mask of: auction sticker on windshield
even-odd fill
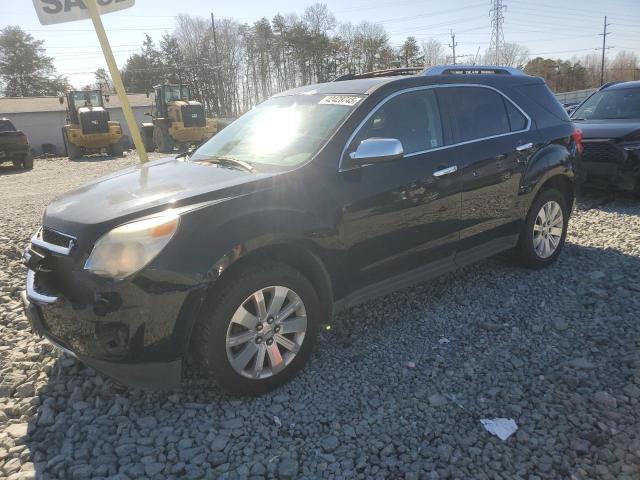
[[[360,97],[349,95],[329,95],[331,96],[326,96],[321,100],[317,103],[322,104],[335,105],[352,106],[356,105],[360,101]]]

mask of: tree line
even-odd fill
[[[274,93],[301,85],[327,81],[344,74],[399,67],[424,67],[452,62],[449,49],[436,39],[420,42],[410,35],[398,48],[393,46],[383,25],[365,21],[358,24],[338,22],[325,4],[317,3],[304,9],[302,14],[276,14],[271,20],[263,18],[251,24],[239,22],[230,18],[205,18],[187,15],[177,15],[173,32],[164,36],[157,42],[147,34],[139,52],[129,56],[122,69],[123,80],[128,91],[135,93],[150,92],[155,84],[166,82],[190,84],[196,98],[202,101],[210,115],[237,116]],[[57,74],[53,66],[53,59],[45,54],[43,43],[14,25],[0,30],[0,92],[7,96],[54,95],[69,88],[68,79]],[[600,57],[596,54],[568,60],[532,57],[526,47],[515,43],[506,43],[496,59],[496,52],[486,52],[470,58],[457,59],[461,63],[506,65],[524,69],[527,73],[543,77],[555,92],[597,87],[600,83]],[[621,51],[606,62],[606,81],[640,79],[640,64],[635,53]],[[99,87],[108,91],[112,89],[110,78],[104,68],[95,72],[95,83],[86,88]]]

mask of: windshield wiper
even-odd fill
[[[251,172],[255,172],[255,168],[249,163],[231,157],[213,156],[208,158],[193,160],[197,162],[201,161],[204,162],[208,162],[230,167],[238,167],[241,169]]]

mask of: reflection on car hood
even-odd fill
[[[258,180],[272,176],[272,173],[253,173],[200,162],[194,163],[168,158],[117,172],[71,191],[55,199],[46,209],[45,218],[51,220],[49,223],[67,222],[85,224],[97,224],[135,213],[145,211],[165,204],[175,207],[217,199],[244,193]]]
[[[640,120],[628,120],[598,120],[574,121],[575,126],[583,131],[583,138],[587,139],[592,138],[609,138],[613,139],[624,140],[628,137],[635,132],[640,131]]]

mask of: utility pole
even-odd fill
[[[451,34],[452,43],[448,45],[452,50],[452,55],[453,65],[456,65],[456,46],[458,45],[455,40],[455,34],[452,29],[451,32],[450,30]]]
[[[604,76],[605,54],[606,50],[612,48],[612,46],[606,47],[606,37],[611,34],[611,32],[607,32],[607,28],[610,24],[607,23],[607,18],[605,15],[603,26],[603,33],[601,34],[603,38],[602,49],[601,69],[600,84],[603,85],[604,83]]]
[[[213,70],[214,84],[216,90],[215,95],[217,105],[217,114],[220,115],[224,104],[224,100],[222,97],[222,91],[218,76],[219,62],[216,31],[215,26],[215,21],[213,13],[211,13],[211,21],[212,35],[214,46],[214,53],[215,65]]]

